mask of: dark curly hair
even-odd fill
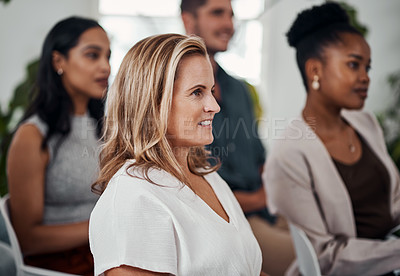
[[[71,127],[70,119],[74,107],[71,99],[64,87],[59,76],[53,67],[52,58],[53,51],[58,51],[67,58],[70,50],[70,49],[76,46],[80,37],[86,30],[97,27],[102,28],[95,20],[73,16],[60,21],[53,27],[47,35],[44,42],[40,59],[40,63],[35,86],[31,91],[30,102],[21,122],[36,114],[47,124],[48,128],[47,133],[42,142],[42,150],[46,147],[49,140],[53,135],[58,134],[62,135],[59,142],[69,134]],[[97,121],[97,133],[100,138],[103,123],[102,122],[104,114],[104,102],[100,99],[90,99],[88,106],[89,115]]]
[[[340,33],[353,33],[362,36],[362,34],[350,24],[349,18],[346,12],[338,3],[333,2],[329,2],[318,6],[314,6],[311,8],[300,12],[292,25],[286,35],[287,36],[288,44],[296,49],[296,54],[297,64],[301,73],[303,82],[307,92],[308,88],[305,70],[305,64],[308,59],[312,58],[323,59],[322,54],[325,47],[332,44],[335,44],[341,41]]]

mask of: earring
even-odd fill
[[[319,90],[320,86],[319,81],[319,79],[317,75],[314,75],[312,83],[312,88],[315,90]]]
[[[63,70],[64,69],[60,68],[57,70],[57,73],[60,77],[63,73]]]

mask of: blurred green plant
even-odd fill
[[[385,136],[388,151],[396,165],[400,169],[400,108],[400,70],[390,74],[387,80],[391,87],[393,92],[393,98],[391,101],[391,105],[385,111],[378,115],[378,119],[383,129]]]
[[[368,32],[368,28],[364,25],[358,21],[357,16],[357,11],[354,7],[350,5],[345,2],[339,2],[339,3],[343,9],[347,12],[348,15],[350,20],[350,24],[355,28],[365,37],[367,36]]]
[[[2,2],[6,4],[10,2],[10,0],[0,0],[0,2]]]
[[[255,87],[246,81],[244,79],[243,81],[246,85],[250,94],[252,100],[254,112],[254,115],[257,122],[260,120],[263,114],[263,112],[261,104],[258,93]]]
[[[24,81],[17,86],[11,99],[8,105],[8,109],[3,111],[0,105],[0,195],[6,194],[8,190],[7,186],[6,165],[7,154],[13,133],[27,106],[29,101],[29,92],[33,89],[39,64],[39,60],[34,60],[27,65],[26,72],[26,77]]]

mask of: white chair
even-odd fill
[[[16,275],[16,268],[12,250],[10,246],[4,242],[0,241],[0,275]]]
[[[14,258],[16,268],[17,276],[72,276],[73,274],[64,273],[41,268],[33,267],[34,266],[25,265],[23,261],[23,256],[20,249],[19,243],[12,225],[10,219],[10,215],[8,205],[9,195],[5,195],[0,202],[0,208],[2,216],[3,216],[9,238],[11,246],[12,254]]]
[[[311,243],[306,235],[303,230],[290,223],[289,224],[290,231],[294,243],[298,266],[301,274],[307,276],[321,276],[320,268],[316,254],[313,247]]]

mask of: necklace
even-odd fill
[[[356,148],[353,142],[352,128],[351,127],[347,128],[349,129],[348,134],[349,138],[349,142],[348,146],[350,153],[353,153],[351,154],[355,153],[356,149]]]

